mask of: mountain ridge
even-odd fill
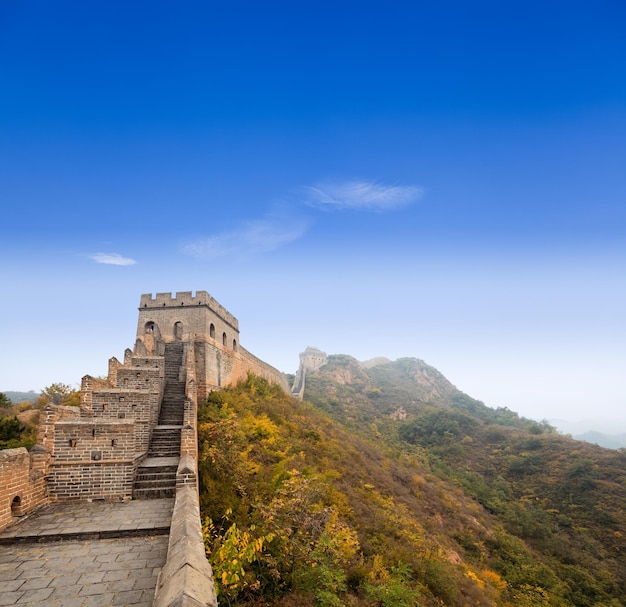
[[[419,359],[407,358],[364,366],[349,355],[331,355],[326,365],[308,374],[303,402],[296,402],[256,378],[210,396],[199,416],[201,501],[204,514],[210,521],[207,546],[217,556],[238,537],[263,543],[256,562],[244,568],[243,584],[223,587],[224,604],[286,606],[423,607],[520,607],[624,607],[626,594],[626,484],[623,471],[626,455],[559,435],[550,424],[526,419],[505,408],[494,409],[458,390],[442,374]],[[223,560],[212,559],[217,579],[229,572]],[[220,534],[219,527],[232,529],[231,535]]]

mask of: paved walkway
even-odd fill
[[[112,605],[123,606],[151,607],[158,574],[166,559],[169,529],[174,499],[157,499],[152,500],[137,500],[126,503],[74,503],[54,504],[41,509],[0,533],[0,599],[0,606],[99,607]]]

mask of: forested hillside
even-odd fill
[[[201,504],[205,521],[206,541],[223,605],[326,606],[545,606],[618,607],[626,604],[626,493],[625,452],[607,450],[560,436],[548,425],[522,419],[508,409],[492,409],[460,392],[435,369],[413,358],[366,367],[348,356],[333,356],[317,373],[308,375],[304,403],[297,402],[255,375],[234,388],[212,393],[199,412]]]

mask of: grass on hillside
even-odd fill
[[[515,458],[524,458],[524,440],[549,438],[496,424],[488,424],[468,413],[469,421],[446,419],[474,429],[457,441],[444,431],[440,435],[447,447],[431,438],[420,444],[417,419],[377,424],[367,419],[361,433],[355,427],[354,405],[373,387],[364,384],[350,395],[350,428],[310,404],[298,402],[253,374],[237,386],[213,393],[199,411],[201,506],[205,522],[205,540],[223,605],[419,606],[579,606],[622,605],[612,561],[603,570],[586,568],[575,557],[567,563],[553,554],[558,544],[546,546],[550,536],[534,539],[530,530],[543,528],[545,516],[518,499],[518,487],[487,464],[495,449],[512,449],[508,466],[516,469]],[[475,471],[467,462],[473,446],[489,437],[487,452],[480,447]],[[512,446],[520,441],[519,453]],[[338,418],[347,414],[337,410]]]

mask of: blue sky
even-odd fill
[[[252,2],[59,2],[0,2],[0,159],[2,328],[0,390],[38,390],[56,381],[77,385],[84,374],[105,375],[107,359],[133,346],[140,293],[207,290],[239,319],[243,346],[285,372],[295,372],[299,352],[309,345],[359,358],[415,356],[435,366],[462,390],[492,406],[506,406],[528,417],[577,419],[598,416],[625,420],[626,390],[626,6],[621,0],[585,2]]]

